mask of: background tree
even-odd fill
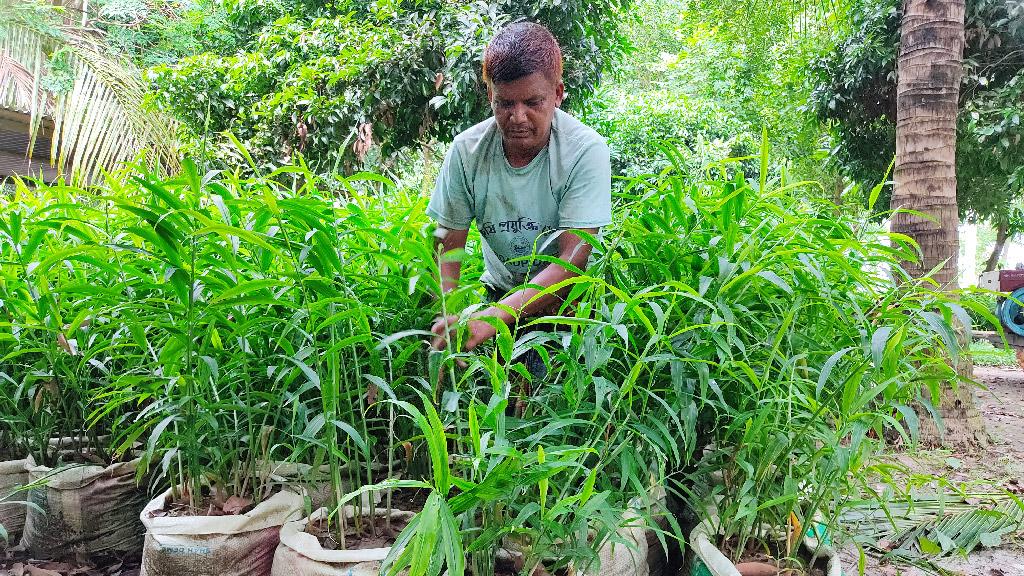
[[[353,171],[368,156],[386,158],[398,150],[435,138],[446,139],[490,114],[480,76],[483,49],[498,27],[521,17],[545,23],[558,38],[565,52],[567,107],[577,107],[597,85],[602,71],[626,48],[618,26],[629,0],[547,2],[542,0],[486,2],[348,0],[325,4],[295,0],[241,0],[227,4],[225,38],[245,39],[236,51],[229,43],[171,65],[155,67],[149,76],[156,90],[156,105],[183,121],[191,152],[206,153],[233,165],[242,160],[223,134],[230,132],[241,141],[261,170],[276,167],[301,153],[316,173]]]
[[[903,269],[910,278],[922,278],[935,271],[931,277],[942,290],[957,287],[958,227],[956,156],[958,103],[962,69],[965,5],[963,0],[906,0],[901,22],[896,95],[896,148],[892,205],[897,210],[891,217],[891,231],[912,237],[920,247],[921,259],[903,262]],[[954,386],[952,391],[943,391],[938,399],[944,428],[944,441],[958,445],[985,443],[987,438],[970,386]],[[973,368],[965,356],[956,368],[969,379]],[[937,441],[939,436],[926,434],[930,427],[925,426],[922,441],[929,443]]]
[[[1023,222],[1012,214],[1024,186],[1021,167],[1024,162],[1024,145],[1021,118],[1024,114],[1024,4],[1013,0],[972,0],[966,4],[964,52],[957,121],[957,202],[961,218],[991,222],[998,230],[1000,239],[1024,231],[1014,225]],[[849,178],[864,185],[865,194],[884,174],[896,150],[896,64],[903,11],[898,0],[866,0],[851,10],[852,34],[816,63],[816,81],[809,108],[828,124],[831,134],[832,157]],[[888,188],[875,206],[884,211],[890,207]],[[996,257],[1002,245],[997,242]]]

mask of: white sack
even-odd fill
[[[278,492],[245,514],[218,516],[151,516],[155,512],[165,509],[170,496],[169,490],[150,502],[142,512],[141,519],[146,529],[140,576],[269,576],[282,525],[301,516],[304,500],[302,496],[288,491]]]
[[[286,523],[281,531],[280,542],[275,553],[271,576],[378,576],[381,564],[390,551],[390,547],[357,550],[327,550],[322,547],[317,537],[304,531],[309,521],[328,517],[328,509],[321,508],[304,520]],[[394,521],[409,521],[415,514],[411,512],[392,510],[391,517]],[[346,517],[352,518],[352,508],[345,506]],[[375,510],[379,518],[388,513],[386,510]]]

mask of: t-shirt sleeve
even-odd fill
[[[468,229],[473,219],[472,205],[461,155],[458,146],[452,145],[449,150],[440,169],[437,179],[435,188],[426,210],[427,215],[443,227],[456,230],[463,230]]]
[[[595,142],[586,149],[571,171],[566,184],[566,188],[559,205],[559,228],[597,228],[611,224],[611,175],[609,150],[605,142]]]

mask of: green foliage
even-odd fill
[[[436,137],[445,139],[490,115],[480,77],[483,48],[502,24],[525,17],[546,24],[563,45],[569,106],[577,106],[598,83],[602,71],[624,50],[617,23],[629,0],[610,0],[593,5],[577,0],[558,2],[397,2],[351,0],[325,5],[297,1],[229,3],[225,34],[250,39],[237,50],[215,50],[154,69],[151,75],[159,108],[170,111],[186,125],[191,153],[210,155],[229,165],[238,160],[222,131],[231,131],[244,143],[262,170],[271,170],[302,154],[315,172],[352,171],[363,161],[368,147],[376,144],[385,158],[400,149]]]
[[[830,185],[834,175],[820,163],[821,125],[801,110],[812,87],[806,73],[809,64],[832,41],[827,26],[815,24],[816,19],[827,22],[833,13],[799,4],[762,7],[752,3],[724,3],[710,0],[694,3],[663,3],[644,0],[637,3],[644,21],[629,28],[629,39],[637,48],[610,88],[617,100],[638,100],[647,98],[649,110],[657,111],[665,101],[669,110],[685,100],[697,117],[724,117],[729,137],[747,138],[742,133],[758,135],[766,128],[774,150],[791,160],[789,170]]]
[[[675,161],[681,164],[682,172],[697,180],[708,165],[726,158],[751,155],[755,149],[753,137],[744,131],[744,126],[734,115],[721,109],[712,102],[697,101],[669,90],[656,90],[633,94],[617,91],[593,101],[580,119],[606,137],[610,149],[613,175],[629,177],[659,173],[673,166],[672,159],[664,152],[666,147],[679,153]]]
[[[1012,349],[1006,348],[997,348],[988,342],[975,342],[971,344],[970,350],[972,361],[976,366],[989,366],[1009,368],[1018,368],[1019,364],[1015,353]]]
[[[25,429],[3,421],[7,434],[42,447],[50,434],[72,431],[112,458],[138,449],[145,465],[176,487],[175,498],[194,505],[204,494],[267,496],[267,463],[283,459],[327,470],[337,525],[346,533],[340,506],[364,494],[402,487],[427,491],[426,506],[399,536],[385,569],[391,574],[462,574],[468,564],[476,575],[494,574],[496,549],[512,545],[529,568],[594,570],[606,542],[626,542],[620,528],[667,518],[661,539],[683,537],[664,507],[665,488],[703,511],[720,496],[722,536],[765,537],[759,527],[840,515],[867,459],[892,427],[911,440],[918,429],[911,401],[932,405],[941,383],[957,378],[947,363],[960,353],[950,324],[968,313],[929,283],[884,275],[916,252],[907,239],[894,235],[889,246],[860,221],[834,215],[834,205],[791,192],[798,186],[771,165],[763,146],[754,181],[726,165],[699,180],[678,166],[656,177],[631,179],[618,196],[614,225],[594,244],[594,263],[587,272],[542,292],[567,291],[566,304],[551,316],[498,325],[494,341],[471,352],[461,351],[470,308],[444,352],[425,352],[430,319],[480,297],[481,287],[472,273],[460,288],[440,298],[423,196],[371,173],[325,181],[300,164],[260,177],[242,177],[240,171],[203,173],[190,161],[178,177],[166,179],[138,170],[114,174],[92,188],[18,185],[0,216],[0,281],[5,327],[0,343],[1,388],[33,422]],[[547,363],[547,376],[534,380],[521,357],[531,349]],[[722,482],[705,483],[714,471]]]
[[[1024,162],[1021,87],[1024,83],[1024,35],[1019,3],[1003,0],[985,0],[967,3],[966,39],[957,150],[958,204],[962,215],[1007,224],[1021,190],[1020,170]],[[852,14],[853,24],[850,36],[816,64],[817,83],[809,107],[831,125],[834,140],[833,155],[852,180],[870,185],[883,173],[895,153],[896,67],[901,11],[897,1],[873,0],[859,4]],[[888,191],[878,205],[883,211],[889,207]]]
[[[831,203],[798,199],[789,181],[768,179],[769,170],[762,166],[760,182],[708,180],[687,187],[675,176],[660,181],[653,189],[637,184],[638,202],[624,211],[622,244],[616,248],[623,259],[607,269],[619,287],[659,286],[640,291],[669,295],[676,309],[651,296],[652,316],[672,327],[673,376],[694,392],[700,446],[708,446],[693,475],[682,483],[696,509],[703,510],[720,496],[716,525],[724,539],[737,538],[766,537],[760,526],[788,526],[792,513],[804,525],[819,512],[831,522],[839,515],[871,454],[881,446],[876,440],[890,427],[913,439],[919,427],[912,403],[933,404],[941,382],[957,379],[936,348],[956,361],[957,343],[949,323],[968,314],[928,283],[897,282],[874,271],[881,268],[899,271],[898,262],[915,254],[905,238],[892,237],[892,249],[856,220],[833,216]],[[721,483],[706,482],[716,474]]]
[[[227,27],[227,13],[222,2],[211,0],[100,0],[94,8],[91,24],[104,31],[106,43],[112,51],[129,57],[138,65],[144,68],[161,64],[168,64],[209,49],[229,51],[237,47],[240,39],[229,34]]]

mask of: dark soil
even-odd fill
[[[405,519],[390,518],[390,523],[385,516],[378,516],[373,518],[363,517],[360,522],[359,531],[356,530],[355,522],[350,518],[345,533],[345,550],[358,550],[390,547],[409,521]],[[307,524],[305,531],[317,537],[322,547],[327,550],[342,549],[337,536],[338,525],[336,520],[329,523],[322,519]]]
[[[402,488],[391,491],[391,497],[390,504],[393,509],[413,512],[417,512],[421,511],[429,495],[429,491],[423,489],[413,488]],[[382,493],[380,506],[386,506],[388,502],[388,497],[387,493]]]
[[[253,509],[256,505],[251,499],[232,496],[220,503],[213,495],[204,495],[194,507],[185,501],[173,502],[163,509],[151,512],[149,517],[163,517],[222,516],[243,514]]]

